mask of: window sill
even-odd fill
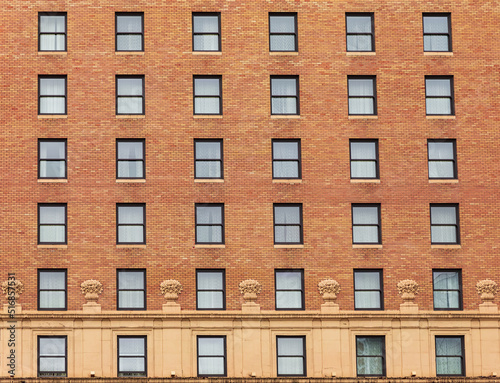
[[[302,179],[274,179],[273,178],[272,183],[285,184],[298,184],[302,183]]]
[[[145,183],[146,181],[146,179],[116,179],[116,183]]]
[[[196,244],[198,245],[194,245],[194,248],[225,248],[225,244]]]
[[[423,52],[424,56],[453,56],[453,52]]]
[[[39,50],[38,55],[50,55],[63,56],[67,56],[67,51],[40,51]]]
[[[116,245],[116,248],[138,248],[145,249],[146,247],[146,245],[142,245],[138,244],[137,245],[131,244],[125,244],[123,245]]]
[[[366,51],[368,52],[346,52],[346,56],[375,56],[376,54],[376,52],[368,51],[370,52]]]
[[[221,115],[193,115],[193,118],[196,119],[221,119],[224,117]]]
[[[378,119],[378,116],[376,115],[350,115],[349,114],[348,119]]]
[[[273,119],[300,119],[300,115],[271,115],[270,117]]]
[[[295,51],[285,52],[287,51],[280,52],[282,51],[277,51],[275,52],[270,52],[268,53],[272,56],[298,56],[299,53]]]
[[[288,245],[286,244],[280,245],[276,245],[275,243],[274,248],[279,249],[299,249],[304,248],[304,245],[302,244],[293,245],[293,244]]]
[[[116,115],[115,117],[118,119],[144,119],[145,117],[145,115]]]
[[[37,248],[40,249],[67,249],[68,246],[66,245],[38,245]]]
[[[38,115],[38,119],[66,119],[69,117],[66,115]]]
[[[353,243],[352,248],[355,249],[382,249],[383,247],[383,245],[381,244],[371,244],[373,245],[367,244],[358,244],[354,245]]]
[[[40,183],[66,183],[69,181],[66,179],[38,179],[37,182]]]
[[[455,244],[452,244],[448,245],[431,245],[431,249],[461,249],[461,245]]]
[[[428,179],[429,183],[457,183],[460,181],[457,179]]]
[[[195,55],[208,55],[221,56],[222,54],[222,52],[220,51],[193,51],[192,54]]]
[[[143,51],[129,51],[131,52],[125,51],[118,51],[120,52],[115,52],[115,55],[120,55],[118,56],[125,55],[136,55],[141,56],[145,54],[145,52]]]
[[[353,183],[380,183],[380,179],[351,179],[350,182]]]
[[[194,179],[194,182],[197,183],[224,183],[224,179]]]
[[[436,116],[430,115],[426,115],[426,119],[453,119],[457,118],[453,115],[434,115]]]

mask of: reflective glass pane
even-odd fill
[[[40,356],[64,356],[65,354],[66,342],[66,338],[39,338],[39,343],[40,351],[39,349]]]
[[[272,109],[271,114],[297,114],[297,99],[294,97],[272,97]]]
[[[193,33],[219,33],[219,16],[193,16]]]
[[[224,358],[220,357],[198,357],[198,375],[224,375]]]
[[[278,375],[304,375],[303,357],[278,357]]]
[[[436,371],[437,375],[462,375],[462,357],[436,357]]]
[[[355,288],[357,290],[376,290],[380,289],[381,284],[380,283],[380,272],[355,272],[354,276]]]
[[[379,356],[383,355],[384,338],[374,337],[357,337],[357,355],[362,356]]]
[[[142,17],[137,15],[133,16],[126,16],[122,15],[117,17],[117,33],[125,33],[129,32],[134,33],[142,33]]]
[[[459,276],[459,272],[433,271],[433,277],[434,289],[441,289],[439,290],[448,289],[453,289],[458,290],[460,287]]]
[[[462,356],[462,339],[458,337],[436,337],[436,356]]]
[[[58,142],[54,141],[52,142],[44,141],[40,141],[40,159],[65,159],[65,146],[66,146],[65,142]]]
[[[65,358],[56,358],[42,357],[39,359],[40,367],[40,372],[64,372],[65,370]]]
[[[429,178],[454,178],[454,166],[453,162],[449,161],[429,161]]]
[[[270,50],[273,51],[295,51],[295,35],[271,35],[270,38]]]
[[[382,358],[376,357],[357,357],[357,371],[359,375],[383,375],[383,362]]]
[[[196,206],[196,220],[197,224],[222,224],[222,206]]]
[[[365,159],[363,160],[371,159],[376,160],[376,146],[375,142],[351,142],[351,159]]]
[[[426,98],[426,113],[429,115],[451,115],[452,112],[451,107],[451,99],[447,98]]]
[[[65,42],[66,36],[63,34],[43,34],[39,36],[40,40],[40,51],[65,51]]]
[[[270,16],[270,33],[295,33],[295,16]]]
[[[276,161],[276,159],[298,159],[298,149],[299,145],[298,142],[273,142],[273,157]]]
[[[118,224],[142,224],[144,221],[144,206],[118,206]]]
[[[429,159],[433,160],[440,159],[448,159],[452,160],[454,157],[453,142],[429,142],[428,145],[429,155]]]
[[[65,243],[65,226],[55,226],[45,225],[40,227],[40,242],[53,243]]]
[[[458,291],[434,291],[434,308],[439,309],[460,309],[460,300]]]
[[[278,354],[280,356],[303,356],[303,338],[295,338],[289,337],[291,338],[285,337],[287,338],[277,338],[277,342]]]
[[[300,207],[296,206],[275,206],[274,210],[275,214],[275,224],[300,224]]]

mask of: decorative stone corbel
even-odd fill
[[[244,302],[242,306],[242,312],[249,313],[260,313],[260,305],[256,304],[257,296],[262,291],[262,285],[258,281],[251,279],[242,281],[239,285],[239,290],[243,296]]]
[[[18,314],[21,313],[21,306],[18,301],[24,289],[24,285],[20,280],[16,279],[12,279],[11,280],[9,276],[9,280],[3,282],[1,285],[3,293],[4,293],[8,303],[4,305],[4,312],[9,313],[12,319],[14,314]]]
[[[498,306],[493,303],[495,296],[498,292],[498,287],[497,283],[491,280],[487,279],[479,281],[476,285],[476,289],[483,303],[480,304],[479,307],[480,312],[485,313],[498,313]]]
[[[83,311],[90,313],[97,313],[101,312],[101,306],[97,303],[99,296],[103,290],[103,286],[99,281],[91,279],[92,280],[87,280],[81,283],[81,290],[84,295],[85,293],[85,298],[87,301],[87,303],[83,305]]]
[[[418,305],[414,303],[415,297],[418,293],[419,286],[417,282],[413,280],[408,279],[398,282],[397,286],[398,292],[403,300],[405,302],[399,306],[402,313],[418,313]]]
[[[163,310],[172,313],[180,313],[180,306],[177,301],[182,290],[182,284],[176,280],[171,279],[165,280],[160,284],[160,290],[162,294],[166,300],[166,302],[163,306]]]
[[[340,284],[336,280],[330,279],[326,279],[318,282],[318,289],[324,301],[324,302],[321,306],[321,311],[327,313],[334,313],[339,312],[339,306],[336,302],[337,296],[340,291]]]

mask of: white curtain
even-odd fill
[[[456,207],[433,206],[431,209],[431,224],[436,226],[431,226],[431,238],[432,242],[437,243],[456,243],[457,239],[456,234],[456,227],[454,226],[456,223]],[[445,226],[450,224],[451,226]]]
[[[295,96],[297,96],[297,80],[294,78],[271,78],[272,98],[272,114],[297,114],[297,100]]]
[[[279,206],[275,208],[275,242],[280,243],[300,243],[300,208],[293,206]]]
[[[374,84],[372,79],[349,79],[349,114],[374,114],[374,101],[372,97],[363,97],[366,96],[374,96],[374,91],[373,86]]]
[[[459,296],[459,291],[460,287],[459,276],[457,272],[433,272],[434,298],[434,307],[444,309],[448,308],[453,309],[458,309],[460,305]]]
[[[277,178],[296,178],[299,176],[298,167],[299,154],[298,151],[298,142],[273,142],[273,176]],[[296,161],[278,161],[280,160],[298,160]]]
[[[39,338],[40,372],[65,372],[66,348],[66,338],[43,338]]]
[[[121,50],[132,51],[142,50],[142,20],[141,16],[117,16],[117,33],[132,33],[130,34],[121,34],[117,35],[117,50]]]
[[[367,16],[348,16],[346,20],[347,24],[347,51],[372,51],[371,32],[372,32],[371,17]],[[350,35],[353,33],[358,33],[355,35]]]
[[[65,242],[65,207],[57,206],[41,206],[39,214],[40,214],[39,220],[40,224],[40,242],[52,243]]]
[[[144,273],[136,271],[121,271],[118,276],[119,304],[120,308],[144,308]],[[126,291],[128,290],[139,290],[137,291]]]
[[[193,41],[194,46],[192,47],[196,51],[219,51],[219,23],[218,16],[194,16],[193,23],[193,32],[195,33]]]
[[[371,290],[381,290],[380,275],[378,272],[355,272],[354,276],[355,284],[355,307],[358,309],[377,309],[381,308],[380,291],[368,291]]]
[[[145,345],[144,338],[118,338],[119,346],[118,344],[119,354],[119,372],[141,372],[145,371]]]
[[[271,35],[270,44],[270,51],[295,51],[295,17],[291,16],[270,16],[270,31]],[[284,35],[273,35],[274,33],[282,34]]]
[[[436,370],[438,375],[462,375],[462,338],[442,338],[436,337]]]
[[[66,80],[63,78],[40,78],[40,113],[45,114],[61,114],[65,113],[65,86]]]
[[[138,178],[143,177],[143,161],[125,161],[128,160],[143,160],[143,142],[118,142],[118,177],[129,178]]]
[[[224,374],[224,354],[225,356],[224,338],[221,337],[217,338],[198,338],[198,375],[220,375]]]
[[[194,106],[196,114],[220,114],[220,98],[218,97],[220,94],[220,80],[217,78],[207,78],[203,79],[195,79],[195,104]],[[211,97],[202,97],[204,96],[213,96]]]
[[[143,113],[143,106],[142,108],[143,100],[143,79],[137,78],[117,78],[118,83],[118,87],[117,92],[119,97],[118,98],[118,114],[138,114]],[[123,97],[128,96],[130,97]]]
[[[39,286],[40,290],[65,290],[65,272],[59,272],[55,271],[53,272],[45,271],[40,273],[40,277]],[[56,309],[65,307],[65,291],[39,291],[40,305],[41,308],[51,308]]]
[[[430,115],[435,114],[440,114],[447,115],[451,114],[451,84],[449,79],[426,79],[426,101],[426,113]]]
[[[65,176],[65,142],[40,142],[40,177],[45,178],[61,178]],[[52,161],[44,161],[44,159],[51,159]],[[53,161],[55,159],[61,159],[61,161]]]
[[[220,272],[199,272],[197,275],[197,307],[203,309],[219,309],[223,308],[223,274]]]
[[[428,146],[429,154],[429,178],[452,178],[454,175],[454,166],[453,162],[454,156],[453,144],[450,142],[429,142]],[[448,160],[446,161],[438,161],[440,160]]]
[[[376,146],[374,142],[351,142],[351,177],[356,178],[376,178]],[[362,161],[355,161],[357,160],[364,160]]]
[[[40,16],[40,51],[65,51],[65,16]]]
[[[357,226],[353,226],[353,241],[356,243],[378,243],[378,207],[353,207],[353,225],[359,225]]]
[[[384,338],[376,337],[357,337],[357,369],[359,375],[383,375],[383,358],[384,353],[383,349],[384,345]]]
[[[276,307],[280,309],[298,309],[302,308],[302,274],[299,272],[289,272],[281,271],[276,273]]]
[[[304,372],[303,355],[304,351],[303,342],[303,338],[281,338],[277,338],[278,368],[278,375],[302,375]]]
[[[221,178],[221,164],[219,160],[221,159],[221,142],[196,142],[196,178]],[[206,161],[200,161],[202,160],[208,160]]]

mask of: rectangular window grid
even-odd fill
[[[271,115],[299,115],[299,76],[271,76]]]
[[[433,294],[434,310],[462,310],[462,285],[461,270],[433,270]]]
[[[459,231],[459,219],[458,204],[430,204],[431,226],[431,244],[460,244]]]
[[[275,270],[275,294],[276,310],[305,310],[304,287],[304,270],[295,270],[291,269],[289,270]]]
[[[346,13],[346,36],[347,52],[370,52],[375,51],[374,30],[374,17],[373,13]]]
[[[227,376],[226,367],[226,336],[197,336],[197,353],[198,375],[199,377],[210,376]]]
[[[208,269],[206,270],[197,270],[196,272],[197,310],[225,310],[225,270]]]
[[[464,336],[435,336],[436,360],[436,376],[465,376],[464,343]]]
[[[426,115],[454,115],[454,106],[453,83],[453,76],[425,76],[426,96]]]
[[[352,222],[353,244],[381,244],[381,235],[380,204],[352,204]]]
[[[298,51],[297,36],[297,13],[269,13],[269,27],[270,51],[285,52]]]
[[[144,13],[116,13],[116,51],[144,51]]]
[[[356,358],[357,376],[386,376],[385,355],[385,336],[356,336]]]
[[[222,76],[193,76],[194,114],[197,115],[222,115]]]
[[[116,143],[117,163],[117,179],[141,179],[145,178],[145,139],[138,140],[136,139],[117,139]]]
[[[424,52],[452,52],[451,35],[451,15],[448,13],[423,13],[423,28]]]
[[[376,100],[376,80],[375,76],[348,76],[348,115],[377,115]]]
[[[39,51],[66,51],[67,49],[66,41],[67,37],[67,13],[39,13],[39,17],[38,24],[39,28],[38,35]]]
[[[121,75],[116,77],[116,115],[144,115],[145,103],[144,76],[135,76]]]
[[[273,174],[274,179],[301,179],[301,144],[300,139],[276,139],[272,141]]]
[[[274,204],[274,244],[303,244],[303,233],[302,226],[303,228],[302,215],[302,204]]]
[[[118,377],[147,377],[147,336],[117,336],[118,360]]]
[[[38,310],[67,310],[67,273],[66,269],[38,269]]]
[[[306,351],[305,336],[276,336],[277,360],[277,376],[306,376]]]
[[[354,270],[354,287],[355,309],[358,310],[383,310],[383,270],[371,270],[367,269],[365,270]]]
[[[195,242],[198,244],[224,244],[224,204],[195,204],[195,227],[196,225]]]
[[[117,310],[146,310],[146,270],[142,269],[117,269]]]
[[[38,244],[66,244],[67,230],[67,216],[66,212],[67,208],[66,204],[38,204]]]
[[[221,36],[220,13],[193,13],[192,17],[193,31],[193,51],[221,51]]]
[[[66,139],[39,139],[38,144],[38,178],[43,179],[63,179],[67,178],[66,174],[67,166],[67,143]]]
[[[67,92],[67,77],[64,75],[40,75],[38,78],[39,100],[39,115],[67,115],[67,100],[66,96]]]
[[[379,163],[378,144],[378,140],[350,140],[350,163],[351,179],[379,179]]]
[[[37,336],[38,362],[38,377],[67,377],[67,336]]]
[[[117,204],[117,244],[146,244],[145,231],[146,227],[145,216],[145,204]]]
[[[428,163],[429,179],[457,179],[456,140],[428,140]]]
[[[195,178],[200,179],[223,179],[223,140],[221,139],[214,140],[210,139],[194,139],[195,165]]]

